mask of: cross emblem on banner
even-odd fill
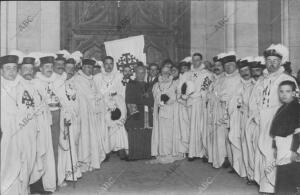
[[[118,69],[118,70],[122,71],[124,67],[124,66],[128,66],[132,69],[134,68],[134,64],[135,66],[139,60],[135,58],[132,54],[128,53],[124,53],[126,54],[122,54],[122,55],[118,60],[116,64]]]

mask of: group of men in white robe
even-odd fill
[[[113,58],[108,56],[103,59],[102,72],[95,74],[95,66],[101,62],[91,59],[84,59],[80,52],[69,53],[63,49],[56,54],[50,54],[34,52],[26,55],[16,50],[9,55],[0,57],[1,74],[1,194],[28,194],[29,190],[28,186],[42,179],[43,190],[53,192],[59,186],[67,185],[65,181],[76,181],[84,172],[98,169],[111,151],[128,151],[128,139],[124,124],[126,120],[127,112],[125,101],[125,87],[122,74],[116,70]],[[238,60],[235,52],[222,53],[214,57],[214,68],[203,65],[201,53],[196,53],[191,57],[183,60],[192,64],[191,69],[183,68],[182,72],[169,62],[163,64],[156,82],[152,89],[154,101],[151,153],[156,158],[149,163],[170,163],[188,157],[189,162],[201,157],[204,162],[210,162],[214,168],[232,167],[231,172],[248,179],[248,184],[258,183],[261,192],[274,193],[276,167],[272,145],[272,138],[269,134],[270,126],[274,115],[280,104],[277,93],[279,83],[284,80],[296,81],[292,77],[284,72],[283,65],[287,57],[287,49],[281,44],[268,47],[263,56],[255,57],[251,56]],[[35,75],[35,68],[39,70]]]
[[[296,82],[294,78],[285,72],[283,65],[287,60],[288,52],[287,48],[280,44],[272,45],[264,51],[264,56],[249,56],[238,60],[234,52],[222,53],[214,57],[214,71],[202,64],[202,55],[196,52],[189,61],[193,64],[190,70],[180,75],[178,80],[174,81],[175,76],[167,64],[163,65],[158,81],[153,87],[154,103],[154,117],[152,137],[152,156],[158,157],[150,163],[170,163],[184,158],[186,153],[189,161],[199,158],[206,162],[211,163],[214,168],[233,168],[228,172],[237,174],[241,177],[247,179],[247,185],[257,184],[261,193],[274,193],[277,160],[273,157],[275,152],[272,143],[273,138],[269,135],[271,122],[277,110],[281,105],[278,96],[278,88],[280,83],[285,80]]]
[[[99,169],[107,154],[113,151],[123,150],[126,154],[128,148],[127,133],[124,126],[126,118],[126,110],[123,85],[121,83],[122,75],[114,69],[113,58],[106,57],[103,64],[104,72],[98,74],[97,61],[92,59],[83,59],[81,53],[77,51],[71,54],[64,49],[56,54],[48,53],[33,52],[27,55],[20,51],[13,51],[8,55],[0,57],[1,71],[1,194],[5,195],[16,194],[43,193],[54,192],[58,187],[65,186],[67,181],[75,181],[82,176],[83,172]],[[38,181],[42,186],[35,187]],[[117,114],[112,117],[115,110]]]

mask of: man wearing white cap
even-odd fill
[[[212,152],[211,150],[212,156],[208,159],[213,162],[213,167],[218,168],[223,167],[227,169],[230,165],[228,158],[228,153],[226,147],[226,143],[228,143],[228,123],[224,120],[225,114],[227,118],[227,113],[225,109],[225,103],[221,100],[223,92],[223,84],[225,77],[224,67],[222,58],[227,55],[224,53],[220,53],[214,58],[215,66],[218,70],[215,70],[215,79],[212,84],[210,88],[209,100],[208,109],[209,113],[208,118],[209,129],[210,127],[211,129],[208,136],[212,141]]]
[[[60,86],[57,90],[57,95],[59,99],[61,104],[60,127],[61,129],[59,141],[58,158],[58,185],[62,186],[67,184],[63,180],[75,181],[82,176],[78,162],[78,156],[77,158],[78,150],[78,143],[80,132],[79,102],[78,100],[77,93],[74,82],[75,67],[78,62],[74,59],[77,57],[70,55],[68,60],[66,59],[64,68],[66,72],[67,78],[64,84]]]
[[[21,118],[18,114],[19,109],[18,94],[18,89],[20,85],[20,81],[21,77],[17,73],[17,66],[19,58],[15,55],[9,55],[0,57],[1,75],[1,129],[2,133],[1,142],[1,194],[5,195],[16,194],[26,194],[26,192],[22,186],[22,180],[24,179],[20,174],[22,170],[22,154],[23,156],[22,143],[23,143],[20,131],[20,127],[16,121]]]
[[[238,89],[238,94],[233,98],[231,102],[235,108],[231,117],[235,117],[230,121],[237,121],[234,125],[235,128],[231,128],[230,131],[229,136],[236,130],[232,137],[235,142],[231,141],[234,146],[232,149],[234,159],[237,159],[239,166],[239,171],[237,171],[241,177],[248,176],[248,180],[247,184],[251,184],[253,183],[249,175],[248,157],[246,139],[246,133],[245,129],[248,118],[248,110],[249,110],[248,106],[249,98],[253,88],[254,83],[251,75],[251,71],[250,66],[254,59],[254,57],[250,56],[239,60],[237,64],[239,71],[241,77]]]
[[[57,173],[58,152],[59,139],[60,131],[60,109],[61,105],[57,96],[57,89],[64,84],[65,79],[53,71],[54,60],[57,55],[51,54],[44,54],[44,57],[40,57],[40,71],[42,72],[37,72],[35,80],[35,84],[40,94],[44,97],[47,104],[51,112],[52,119],[51,130],[53,149],[55,161],[55,167]]]
[[[91,59],[82,59],[82,70],[77,71],[79,72],[74,77],[74,83],[76,91],[76,97],[79,101],[79,116],[81,121],[80,130],[80,135],[78,145],[78,162],[80,162],[80,170],[83,172],[90,171],[94,169],[99,169],[101,163],[105,158],[106,152],[108,149],[107,142],[108,144],[108,137],[104,121],[104,107],[105,107],[102,94],[98,92],[94,79],[93,74],[93,69],[96,61]]]
[[[199,52],[192,55],[192,70],[184,74],[181,79],[182,82],[189,81],[193,82],[195,89],[193,93],[186,97],[189,111],[190,126],[189,145],[188,156],[190,161],[197,157],[203,158],[204,161],[207,161],[207,144],[206,140],[207,116],[207,93],[210,85],[212,81],[212,73],[209,72],[202,63],[202,56]]]
[[[260,134],[258,140],[258,145],[261,157],[260,166],[260,171],[262,175],[259,180],[260,192],[269,193],[274,193],[275,178],[276,172],[275,161],[274,154],[274,148],[272,148],[272,138],[270,135],[270,126],[273,118],[277,110],[281,105],[278,95],[278,87],[281,82],[285,80],[296,82],[294,78],[284,73],[284,68],[281,66],[287,61],[288,55],[288,49],[284,46],[280,44],[276,45],[272,45],[264,51],[264,55],[266,62],[267,73],[265,77],[262,82],[263,91],[260,100],[261,103],[259,115],[260,127]],[[280,159],[276,164],[280,166]],[[277,159],[283,158],[285,157],[278,157],[277,155]]]
[[[249,110],[248,113],[248,120],[246,123],[245,132],[247,149],[248,159],[248,166],[247,173],[249,180],[254,181],[259,184],[260,176],[260,170],[258,166],[259,158],[260,157],[257,145],[258,145],[259,125],[258,114],[260,105],[260,101],[259,99],[262,95],[262,91],[263,91],[261,83],[263,79],[263,71],[265,68],[265,62],[264,57],[260,56],[255,58],[253,62],[250,64],[251,74],[252,75],[254,84],[251,95],[250,94],[248,105]]]
[[[220,84],[216,93],[217,99],[220,103],[220,109],[216,115],[218,120],[216,122],[217,127],[217,131],[220,131],[225,134],[221,136],[222,140],[219,140],[226,149],[226,156],[234,169],[239,173],[240,171],[239,155],[234,156],[232,149],[234,147],[238,149],[235,138],[235,132],[237,131],[233,125],[238,122],[231,120],[235,118],[231,115],[237,110],[236,104],[233,104],[233,97],[236,97],[237,95],[239,84],[241,79],[236,65],[236,56],[235,52],[228,52],[223,55],[221,60],[224,67],[225,72],[224,76],[220,78]],[[233,132],[230,131],[233,127]],[[216,159],[219,160],[223,161],[223,159]],[[222,139],[225,137],[225,140]],[[224,153],[224,151],[221,152]]]
[[[213,164],[214,168],[218,168],[223,164],[226,154],[226,149],[225,145],[223,147],[222,144],[218,140],[221,136],[220,131],[216,131],[216,118],[217,111],[216,113],[217,106],[219,101],[216,100],[216,96],[218,89],[220,78],[224,77],[224,69],[221,60],[224,54],[225,53],[221,53],[213,58],[214,66],[213,72],[214,72],[212,83],[209,88],[208,101],[207,107],[208,111],[208,119],[207,117],[208,123],[207,121],[208,126],[207,130],[208,156],[208,162]],[[223,140],[225,144],[225,138],[225,136]],[[217,156],[220,155],[220,157]]]

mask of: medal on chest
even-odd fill
[[[46,90],[48,99],[49,99],[50,104],[58,104],[59,103],[59,99],[58,98],[51,88],[49,84]]]
[[[28,110],[30,106],[31,107],[33,108],[34,106],[34,101],[32,97],[30,95],[26,89],[23,93],[21,103],[25,105],[27,108]]]
[[[66,96],[69,101],[75,101],[76,97],[76,95],[75,91],[70,83],[68,84],[66,84],[65,87],[65,92]]]
[[[202,84],[201,89],[203,90],[207,90],[212,82],[209,78],[210,77],[206,76]]]
[[[270,94],[271,88],[270,90],[271,86],[271,79],[267,84],[265,88],[263,90],[263,105],[267,105],[265,106],[269,107],[270,98]]]

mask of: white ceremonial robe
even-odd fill
[[[45,104],[42,104],[40,95],[35,87],[33,80],[26,80],[22,78],[20,80],[20,86],[18,89],[19,94],[18,99],[19,110],[18,113],[23,117],[19,119],[19,124],[23,124],[22,130],[19,132],[24,142],[23,143],[22,149],[24,149],[25,155],[24,161],[25,159],[27,166],[22,168],[26,177],[23,183],[25,189],[27,189],[29,184],[35,182],[39,179],[41,175],[37,178],[35,177],[34,170],[36,159],[40,158],[37,147],[42,147],[37,138],[39,137],[42,131],[38,124],[38,115],[40,115],[41,111],[45,109]]]
[[[209,87],[212,81],[212,77],[213,77],[212,73],[205,69],[203,65],[197,69],[194,69],[188,72],[183,75],[183,81],[192,81],[195,87],[195,91],[189,97],[187,101],[190,123],[189,145],[189,149],[188,153],[190,158],[197,157],[203,157],[208,155],[207,142],[207,100],[207,95]]]
[[[1,144],[1,195],[9,195],[13,194],[18,195],[27,194],[22,187],[22,179],[21,172],[23,162],[22,161],[22,144],[21,133],[18,133],[20,128],[18,122],[18,102],[17,104],[18,87],[20,84],[20,75],[14,81],[10,81],[5,79],[1,75],[1,129],[2,133]]]
[[[175,131],[174,125],[176,124],[174,121],[175,117],[174,116],[175,112],[174,111],[175,107],[174,106],[176,99],[176,94],[175,92],[178,84],[177,81],[173,81],[171,76],[167,81],[161,81],[160,77],[158,83],[154,84],[153,89],[154,103],[153,122],[153,126],[151,144],[151,152],[152,156],[156,156],[156,161],[159,163],[171,163],[177,160],[182,159],[184,155],[178,151],[177,152],[178,147],[173,147],[179,145],[180,141],[179,131]],[[162,94],[168,95],[169,99],[166,104],[162,104],[161,99]]]
[[[96,86],[98,92],[103,95],[104,99],[108,98],[110,94],[115,93],[119,94],[120,95],[125,99],[125,87],[122,83],[123,76],[120,72],[116,71],[117,72],[113,72],[109,73],[103,72],[94,76],[94,79]],[[112,150],[109,146],[108,127],[104,120],[105,125],[104,123],[105,128],[101,134],[104,139],[103,138],[103,142],[106,153],[108,153],[112,151]],[[105,119],[106,110],[103,110],[103,116]]]
[[[109,147],[112,151],[118,151],[122,149],[128,150],[128,137],[124,124],[126,120],[127,112],[126,106],[124,98],[120,95],[117,95],[106,98],[106,102],[107,110],[113,107],[120,109],[121,113],[121,115],[120,119],[116,120],[115,121],[111,120],[111,112],[107,111],[105,117],[105,121],[107,125],[108,129],[108,133]]]
[[[51,76],[49,77],[44,76],[41,72],[37,72],[34,80],[36,88],[37,88],[38,92],[42,95],[44,100],[48,106],[50,111],[51,111],[51,121],[52,119],[51,126],[51,132],[52,144],[55,162],[56,178],[57,176],[58,152],[59,139],[60,131],[60,117],[59,119],[60,111],[60,104],[59,99],[57,96],[57,89],[64,84],[64,82],[66,78],[66,73],[60,75],[54,72],[53,72]]]
[[[246,171],[247,177],[249,180],[253,180],[252,178],[253,172],[250,167],[249,164],[249,153],[248,144],[247,144],[250,140],[247,141],[248,136],[246,126],[249,119],[249,101],[254,85],[254,81],[255,80],[251,79],[247,81],[243,80],[242,81],[241,100],[241,108],[239,108],[239,109],[241,113],[241,140],[242,152],[243,160]]]
[[[179,145],[173,147],[178,147],[178,149],[176,149],[182,153],[188,153],[189,143],[190,123],[188,112],[187,100],[185,100],[180,97],[181,95],[180,90],[181,92],[181,87],[183,83],[181,79],[182,75],[181,74],[178,83],[179,81],[176,91],[177,100],[174,105],[174,116],[175,128],[174,130],[180,132],[177,134],[181,137],[179,137],[180,142]]]
[[[77,95],[79,102],[79,106],[80,130],[80,134],[78,146],[78,160],[80,164],[80,168],[82,172],[90,171],[94,169],[99,169],[101,163],[105,158],[108,147],[108,145],[104,144],[109,142],[106,140],[108,137],[104,122],[104,102],[97,90],[95,82],[92,76],[87,76],[80,70],[77,75],[74,76],[74,84],[77,91]]]
[[[270,135],[270,127],[274,116],[276,112],[281,105],[278,94],[278,87],[281,82],[285,80],[289,80],[295,82],[294,78],[284,73],[283,67],[280,67],[280,69],[274,73],[266,75],[262,82],[263,88],[262,100],[262,104],[259,115],[260,119],[260,134],[258,140],[258,145],[260,153],[262,156],[262,161],[260,165],[260,172],[262,173],[259,184],[260,184],[260,192],[269,193],[274,193],[275,180],[276,174],[276,168],[274,165],[275,160],[274,155],[274,150],[272,147],[272,143],[273,139]]]
[[[251,79],[247,81],[243,80],[240,76],[240,80],[236,90],[235,94],[232,94],[232,98],[229,102],[229,111],[230,123],[229,140],[230,140],[233,159],[233,167],[238,174],[242,177],[246,177],[247,176],[246,172],[246,168],[245,164],[247,164],[247,157],[245,153],[246,152],[245,129],[245,124],[248,117],[248,103],[249,97],[253,87]]]
[[[41,72],[37,72],[34,81],[35,86],[41,96],[43,101],[49,108],[43,111],[39,119],[39,127],[45,130],[44,135],[47,138],[41,138],[41,141],[45,141],[45,148],[46,154],[43,158],[45,172],[42,177],[44,189],[47,191],[54,191],[56,187],[57,172],[58,154],[59,130],[60,132],[59,125],[59,121],[54,118],[53,112],[60,112],[60,104],[59,100],[57,96],[57,89],[63,85],[66,78],[66,74],[60,75],[54,73],[49,77],[45,77]],[[54,156],[54,167],[55,173],[52,173],[53,168],[52,159],[52,152]],[[50,129],[48,128],[50,123]]]
[[[219,84],[220,82],[220,85],[216,88],[218,89],[215,93],[218,98],[220,102],[221,103],[217,103],[216,114],[216,118],[219,119],[217,122],[217,130],[215,131],[219,131],[218,127],[219,129],[220,127],[220,131],[225,131],[225,143],[226,153],[229,160],[232,166],[234,167],[234,161],[236,166],[235,170],[239,164],[237,163],[239,159],[234,159],[232,151],[232,147],[231,147],[233,139],[229,140],[229,135],[231,132],[231,138],[233,138],[237,130],[234,125],[240,125],[236,122],[233,122],[233,116],[232,114],[236,114],[237,112],[233,113],[233,111],[236,111],[231,103],[231,107],[230,108],[230,103],[235,96],[237,95],[239,86],[240,84],[240,76],[238,70],[235,71],[235,72],[229,75],[229,74],[224,73],[224,76],[220,78]],[[223,136],[220,136],[222,140],[221,141],[219,137],[217,142],[222,141],[223,143]],[[221,122],[220,121],[220,119],[225,121],[225,123]],[[232,133],[230,128],[234,128]],[[217,159],[222,161],[224,159]],[[223,115],[224,116],[219,116],[219,115]],[[231,118],[230,117],[231,114]]]
[[[218,76],[214,76],[214,79],[211,85],[210,85],[208,97],[208,120],[207,124],[208,132],[207,140],[208,146],[208,162],[213,163],[213,167],[217,168],[221,167],[224,161],[225,157],[227,157],[227,155],[225,143],[225,132],[228,132],[227,127],[224,125],[218,124],[219,119],[223,117],[222,109],[219,97],[218,96],[218,91],[220,91],[219,87],[221,83],[220,82],[222,77],[224,77],[224,73],[223,73]]]
[[[254,180],[258,183],[259,183],[261,172],[260,174],[259,163],[261,155],[259,154],[258,147],[258,138],[260,129],[259,128],[259,119],[258,115],[261,102],[260,100],[262,96],[262,90],[263,90],[262,86],[260,82],[262,81],[262,77],[260,77],[258,81],[255,81],[252,92],[250,95],[248,105],[249,111],[248,116],[249,114],[249,117],[246,123],[245,130],[245,135],[247,148],[248,160],[248,165],[246,165],[246,167],[248,166],[247,173],[248,177],[250,180]]]
[[[75,181],[82,176],[79,165],[77,156],[78,154],[78,142],[80,134],[79,104],[78,97],[76,97],[77,92],[76,91],[73,78],[65,81],[64,85],[60,86],[57,90],[57,95],[59,99],[61,104],[60,125],[61,130],[60,133],[58,153],[58,185],[61,185],[65,180],[70,181]],[[65,125],[65,120],[70,121],[69,131]],[[71,169],[73,165],[73,170]],[[74,173],[74,178],[72,177]]]
[[[30,184],[37,182],[41,178],[42,178],[44,190],[54,192],[56,188],[55,164],[53,148],[52,144],[51,131],[51,126],[52,122],[51,113],[48,106],[45,101],[45,97],[44,97],[37,91],[39,97],[37,98],[35,102],[39,110],[35,112],[37,119],[37,123],[39,131],[36,139],[37,141],[37,146],[36,157],[34,165],[33,170],[30,177]],[[36,87],[36,81],[32,80],[35,87]]]

